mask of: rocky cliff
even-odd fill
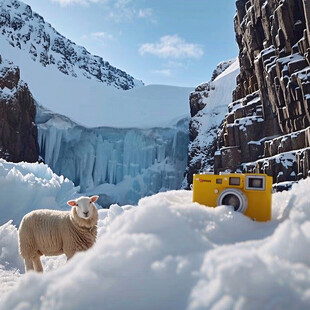
[[[101,57],[92,55],[83,47],[77,45],[59,33],[37,13],[33,12],[30,6],[16,0],[0,0],[0,36],[4,37],[12,46],[25,51],[26,57],[30,57],[34,61],[41,63],[42,65],[56,68],[63,73],[75,77],[83,77],[89,79],[94,79],[107,85],[126,90],[143,84],[142,82],[135,79],[127,73],[112,66],[108,62],[103,60]]]
[[[2,59],[0,55],[0,158],[4,158],[8,161],[17,162],[21,161],[34,162],[38,160],[38,155],[39,153],[37,139],[37,128],[34,122],[36,111],[34,100],[26,84],[20,80],[20,73],[19,68],[15,66],[11,63]]]
[[[190,140],[188,152],[188,163],[186,171],[186,175],[183,186],[188,187],[192,182],[192,177],[194,173],[199,173],[208,170],[214,170],[214,155],[218,147],[218,135],[219,129],[223,123],[227,112],[227,107],[232,99],[232,93],[236,86],[236,78],[239,73],[239,61],[235,59],[230,61],[221,62],[213,72],[211,80],[198,86],[190,95],[190,108],[191,118],[189,126],[189,136]]]
[[[228,110],[223,129],[218,139],[219,150],[214,159],[215,171],[227,170],[266,173],[273,176],[274,182],[293,181],[309,176],[310,164],[310,51],[309,45],[310,27],[310,3],[306,0],[238,0],[236,3],[237,11],[234,22],[235,26],[236,38],[239,48],[240,73],[237,78],[237,86],[233,94],[233,102],[229,104]]]

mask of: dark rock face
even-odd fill
[[[0,158],[3,158],[8,161],[17,162],[23,161],[32,162],[37,162],[39,153],[37,139],[37,128],[34,122],[36,111],[34,101],[27,85],[20,80],[20,75],[19,68],[8,62],[2,61],[0,56]]]
[[[76,77],[84,77],[88,79],[94,79],[117,88],[127,90],[139,85],[143,85],[143,83],[135,79],[127,73],[112,66],[108,62],[103,60],[101,57],[92,55],[84,48],[77,45],[57,32],[51,25],[44,21],[43,17],[32,11],[30,6],[16,0],[4,1],[0,8],[0,35],[4,36],[11,46],[18,48],[26,52],[33,61],[39,62],[44,66],[50,66],[55,67],[64,74]]]
[[[308,1],[296,0],[240,0],[236,2],[237,11],[234,22],[237,42],[239,47],[240,74],[237,78],[237,86],[233,94],[233,101],[229,106],[223,132],[219,138],[220,152],[216,161],[215,171],[227,170],[266,173],[273,176],[275,182],[292,181],[307,177],[310,169],[310,74],[310,31],[309,24],[310,18]]]

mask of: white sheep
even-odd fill
[[[77,251],[84,251],[90,248],[95,242],[97,234],[97,229],[98,213],[94,203],[100,196],[84,197],[69,201],[66,203],[72,207],[71,211],[67,211],[49,210],[45,209],[41,210],[35,210],[25,215],[21,222],[19,230],[19,252],[24,259],[26,271],[34,270],[42,273],[43,269],[40,258],[41,255],[51,256],[65,254],[69,260]]]

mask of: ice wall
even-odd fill
[[[52,114],[38,106],[37,117],[36,121],[38,126],[38,139],[41,158],[59,175],[63,175],[81,187],[81,192],[93,192],[101,194],[101,205],[108,206],[112,203],[126,204],[135,203],[142,197],[162,191],[180,188],[183,179],[186,166],[188,139],[188,120],[181,121],[173,128],[131,129],[124,129],[103,127],[99,128],[86,128],[78,125],[63,116]]]

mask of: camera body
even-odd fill
[[[227,173],[217,175],[215,174],[194,174],[193,179],[193,201],[211,207],[215,207],[219,205],[232,205],[235,211],[244,213],[247,216],[256,221],[267,221],[271,219],[272,189],[272,177],[262,174],[249,174]]]

